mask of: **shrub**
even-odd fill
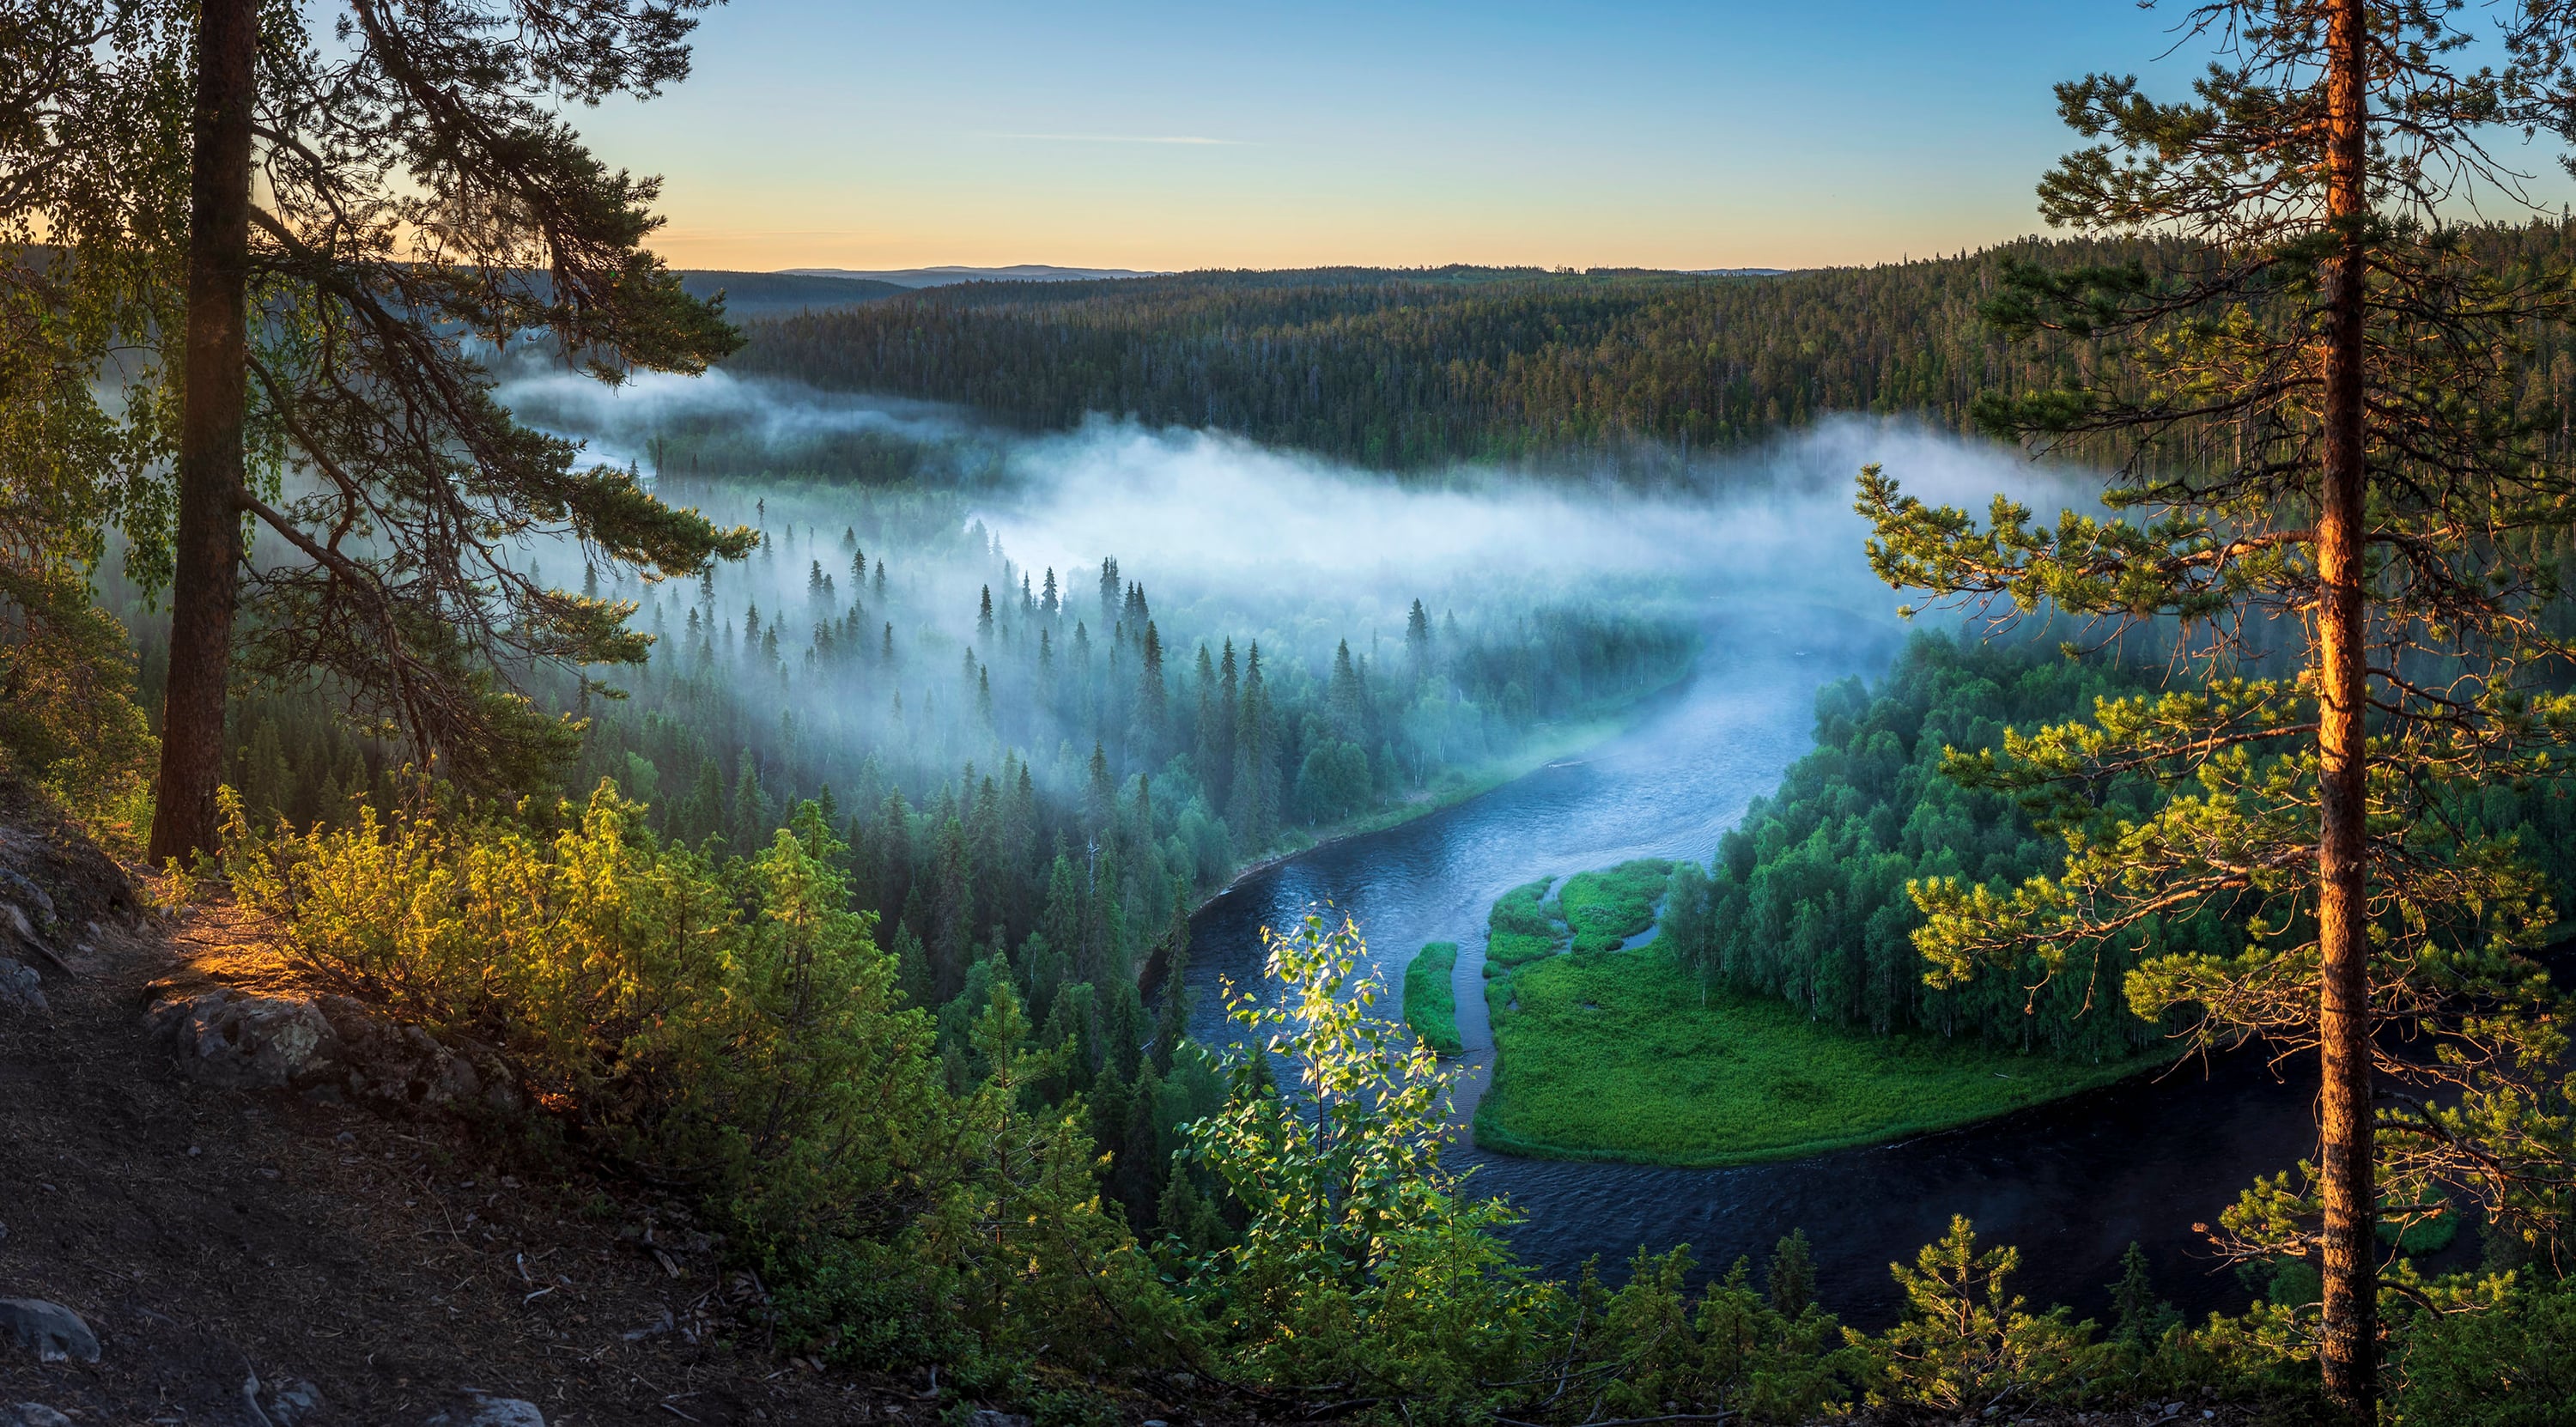
[[[1451,1082],[1426,1044],[1406,1045],[1395,1027],[1371,1013],[1384,984],[1352,975],[1366,950],[1348,922],[1334,930],[1312,915],[1290,935],[1266,934],[1268,976],[1279,984],[1277,997],[1237,996],[1228,1008],[1246,1046],[1226,1055],[1234,1089],[1227,1107],[1190,1127],[1191,1152],[1241,1205],[1246,1223],[1240,1238],[1215,1257],[1209,1278],[1194,1286],[1236,1347],[1231,1371],[1242,1381],[1274,1389],[1323,1390],[1364,1403],[1405,1401],[1407,1419],[1438,1422],[1487,1416],[1471,1409],[1493,1383],[1516,1379],[1555,1290],[1534,1280],[1499,1235],[1515,1216],[1500,1200],[1464,1193],[1460,1177],[1440,1166]],[[1269,1079],[1268,1057],[1279,1056],[1294,1081],[1284,1096]]]
[[[1891,1397],[1951,1411],[1979,1405],[2002,1391],[2014,1389],[2041,1400],[2064,1397],[2077,1390],[2101,1350],[2089,1341],[2092,1325],[2074,1323],[2062,1308],[2037,1316],[2024,1311],[2024,1299],[2008,1295],[2004,1282],[2019,1265],[2018,1250],[2008,1247],[1979,1252],[1970,1221],[1955,1215],[1944,1239],[1921,1250],[1914,1270],[1891,1264],[1891,1270],[1907,1302],[1906,1318],[1877,1343]],[[1853,1334],[1855,1347],[1867,1341]]]
[[[383,817],[367,808],[346,828],[254,830],[228,791],[224,868],[242,905],[277,917],[287,953],[435,1031],[494,1043],[521,1067],[536,1100],[601,1147],[664,1174],[694,1180],[734,1203],[747,1228],[790,1242],[887,1191],[935,1114],[928,1018],[899,1004],[891,959],[874,946],[869,918],[847,910],[832,834],[810,806],[761,853],[721,869],[685,847],[663,845],[644,825],[642,809],[606,782],[552,838],[507,817],[478,812]]]
[[[852,912],[837,861],[845,850],[810,802],[754,856],[719,863],[652,836],[637,805],[606,782],[552,835],[488,810],[383,817],[367,808],[346,828],[255,830],[228,792],[225,866],[241,904],[277,917],[289,953],[432,1029],[487,1038],[517,1061],[539,1100],[586,1138],[666,1179],[695,1184],[780,1292],[781,1325],[836,1359],[874,1366],[937,1361],[1003,1384],[1042,1348],[1057,1362],[1108,1366],[1145,1343],[1181,1344],[1191,1332],[1117,1215],[1104,1214],[1081,1100],[1038,1109],[1037,1084],[1059,1070],[1064,1048],[1037,1049],[1011,981],[995,981],[969,1032],[981,1079],[953,1095],[944,1084],[931,1017],[902,1003],[894,957],[875,946],[871,916]]]
[[[2576,1422],[2576,1286],[2557,1284],[2517,1285],[2500,1304],[2478,1312],[2419,1313],[2398,1336],[2403,1345],[2393,1417],[2406,1427],[2555,1427]]]

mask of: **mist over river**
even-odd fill
[[[1531,1160],[1453,1147],[1449,1162],[1474,1168],[1474,1190],[1508,1195],[1527,1218],[1512,1235],[1521,1253],[1552,1274],[1571,1275],[1595,1255],[1614,1284],[1635,1249],[1692,1245],[1704,1277],[1802,1227],[1814,1244],[1821,1302],[1851,1323],[1876,1328],[1893,1321],[1898,1306],[1887,1266],[1939,1237],[1953,1212],[1970,1215],[1984,1240],[2022,1249],[2014,1291],[2099,1314],[2128,1243],[2144,1244],[2161,1293],[2189,1313],[2241,1305],[2246,1295],[2191,1226],[2212,1220],[2255,1175],[2290,1166],[2313,1147],[2308,1088],[2280,1081],[2251,1056],[2208,1067],[2196,1064],[1956,1131],[1787,1162],[1718,1170]],[[1225,1042],[1220,977],[1242,988],[1260,980],[1260,928],[1288,924],[1321,902],[1357,920],[1380,972],[1399,987],[1404,963],[1428,940],[1459,942],[1459,1025],[1473,1063],[1491,1051],[1479,984],[1487,908],[1499,894],[1523,882],[1647,856],[1708,859],[1720,835],[1811,745],[1816,688],[1846,674],[1880,675],[1902,639],[1893,621],[1818,618],[1790,606],[1747,615],[1735,602],[1712,607],[1706,655],[1690,683],[1653,703],[1629,731],[1589,753],[1548,766],[1478,799],[1385,831],[1330,844],[1247,877],[1202,909],[1192,923],[1192,1034]]]
[[[1329,844],[1244,876],[1192,919],[1192,1035],[1230,1042],[1219,982],[1258,983],[1263,926],[1286,926],[1323,902],[1356,920],[1391,987],[1424,942],[1459,942],[1457,1010],[1467,1054],[1461,1100],[1471,1103],[1491,1053],[1480,978],[1488,906],[1512,886],[1646,856],[1700,860],[1811,744],[1818,686],[1887,669],[1906,633],[1861,553],[1868,527],[1850,510],[1852,472],[1875,460],[1928,500],[1978,506],[2000,489],[2045,510],[2088,503],[2097,481],[1901,422],[1836,418],[1675,486],[1462,471],[1402,481],[1225,436],[1104,421],[1034,439],[981,431],[959,412],[726,377],[641,379],[613,392],[539,372],[513,378],[503,394],[526,415],[624,461],[666,427],[718,422],[793,471],[796,442],[861,431],[945,446],[980,523],[1024,564],[1080,579],[1108,555],[1151,588],[1166,621],[1260,640],[1267,658],[1324,669],[1339,638],[1380,668],[1417,597],[1434,613],[1512,617],[1543,601],[1592,601],[1700,626],[1704,648],[1689,680],[1647,700],[1623,734],[1463,804],[1378,833]],[[2196,1234],[2256,1175],[2288,1167],[2312,1149],[2309,1092],[2246,1058],[2110,1088],[1958,1131],[1795,1161],[1719,1171],[1527,1160],[1454,1147],[1479,1192],[1508,1194],[1524,1215],[1516,1246],[1546,1272],[1571,1275],[1595,1255],[1615,1282],[1635,1249],[1691,1244],[1706,1276],[1802,1227],[1813,1242],[1822,1302],[1857,1325],[1884,1326],[1898,1306],[1886,1267],[1939,1237],[1953,1212],[1970,1215],[1984,1239],[2023,1250],[2014,1291],[2098,1314],[2128,1242],[2146,1246],[2161,1293],[2188,1311],[2240,1306],[2246,1295]],[[829,529],[852,518],[836,488],[736,476],[725,488],[739,504],[766,493],[771,523]],[[886,559],[931,584],[920,605],[948,612],[950,637],[968,639],[980,573],[948,571],[910,549],[877,547],[880,605]],[[807,599],[807,562],[796,558],[726,570],[775,610]],[[882,690],[824,689],[833,704]],[[1042,780],[1075,766],[1039,758]]]

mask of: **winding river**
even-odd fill
[[[2146,1246],[2160,1292],[2188,1312],[2241,1307],[2245,1296],[2191,1227],[2214,1217],[2254,1175],[2291,1165],[2312,1145],[2309,1090],[2243,1058],[2105,1089],[1953,1132],[1785,1163],[1712,1170],[1530,1160],[1453,1147],[1450,1163],[1474,1166],[1474,1188],[1507,1195],[1527,1216],[1514,1235],[1519,1252],[1553,1273],[1570,1274],[1596,1255],[1614,1284],[1635,1249],[1691,1244],[1705,1275],[1802,1227],[1816,1247],[1820,1299],[1853,1324],[1883,1327],[1898,1309],[1887,1266],[1940,1236],[1953,1212],[1970,1215],[1985,1241],[2019,1245],[2024,1265],[2013,1286],[2036,1304],[2062,1302],[2098,1315],[2130,1241]],[[1648,856],[1701,858],[1812,742],[1813,694],[1826,680],[1884,669],[1898,636],[1873,621],[1831,620],[1794,633],[1753,622],[1712,626],[1708,653],[1692,683],[1656,701],[1628,732],[1585,756],[1549,766],[1474,800],[1386,831],[1328,844],[1249,876],[1201,910],[1192,925],[1193,1034],[1225,1041],[1217,978],[1245,987],[1260,978],[1259,932],[1326,902],[1356,919],[1389,983],[1425,941],[1457,940],[1459,1027],[1470,1052],[1460,1098],[1473,1101],[1491,1045],[1480,987],[1485,912],[1496,896],[1522,882]]]

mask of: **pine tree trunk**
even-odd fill
[[[2365,483],[2362,241],[2357,226],[2345,229],[2341,254],[2326,273],[2328,317],[2323,369],[2323,475],[2317,513],[2320,788],[2320,1043],[2323,1077],[2319,1100],[2324,1221],[2322,1374],[2327,1395],[2354,1422],[2369,1422],[2375,1413],[2375,1215],[2365,829],[2366,609],[2362,584]],[[2334,0],[2329,22],[2328,135],[2329,207],[2335,219],[2357,225],[2366,213],[2364,0]]]
[[[213,847],[224,746],[224,719],[239,562],[247,370],[246,322],[253,108],[256,92],[257,0],[201,0],[198,38],[187,272],[171,649],[165,684],[161,768],[148,856],[155,865]]]

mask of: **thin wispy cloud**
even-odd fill
[[[1241,146],[1244,141],[1201,136],[1174,136],[1062,133],[988,133],[981,137],[1008,140],[1054,142],[1203,146]]]

